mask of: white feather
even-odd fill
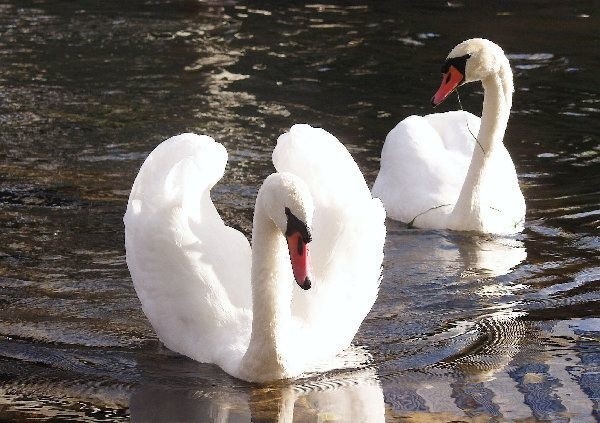
[[[282,226],[276,211],[284,207],[276,201],[295,201],[293,211],[310,223],[312,207],[308,194],[314,203],[311,250],[314,276],[313,289],[304,292],[294,283],[283,234],[275,230],[274,241],[258,257],[261,262],[256,271],[264,280],[251,282],[252,253],[249,243],[241,233],[223,223],[210,198],[210,189],[222,177],[228,156],[223,146],[206,136],[183,134],[164,141],[146,159],[133,185],[124,220],[128,266],[145,314],[163,343],[169,348],[201,362],[215,363],[233,376],[255,381],[296,376],[316,366],[318,362],[330,359],[349,345],[356,331],[375,300],[379,284],[385,233],[385,213],[379,200],[373,200],[358,167],[344,147],[330,133],[304,125],[298,125],[280,137],[273,158],[280,176],[261,189],[264,198],[255,212],[255,228]],[[252,291],[260,302],[271,293],[277,293],[276,302],[287,303],[288,317],[275,313],[265,317],[273,320],[266,330],[282,327],[275,340],[261,338],[260,329],[253,327],[253,310],[270,309],[268,304],[252,304]],[[287,197],[270,188],[282,180]],[[275,341],[276,354],[271,361],[268,344]],[[267,235],[254,233],[257,249],[261,248],[260,239]],[[262,215],[264,208],[272,220]],[[275,308],[285,310],[285,303]]]

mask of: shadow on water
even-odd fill
[[[599,418],[600,269],[599,253],[600,101],[597,56],[599,18],[593,3],[436,1],[312,4],[289,2],[148,1],[144,2],[47,2],[10,0],[0,5],[0,229],[0,420],[171,420],[232,421],[509,421],[522,420],[589,421]],[[429,98],[437,86],[441,61],[453,44],[473,36],[486,36],[504,47],[514,69],[516,92],[505,143],[515,162],[528,207],[525,232],[508,238],[411,229],[389,220],[383,278],[378,300],[355,337],[355,344],[367,348],[373,360],[358,369],[308,375],[300,380],[259,387],[232,379],[213,366],[196,363],[161,348],[142,311],[130,281],[124,257],[122,217],[131,184],[143,159],[159,141],[183,131],[205,132],[224,144],[229,152],[228,170],[212,194],[225,221],[250,235],[254,200],[260,183],[273,169],[269,157],[278,134],[298,121],[322,126],[343,140],[371,184],[377,174],[381,147],[387,131],[407,115],[430,113]],[[465,109],[479,114],[482,88],[469,85],[460,92]],[[440,111],[459,107],[449,100]]]

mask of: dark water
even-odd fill
[[[600,5],[593,1],[462,2],[388,1],[342,5],[263,2],[254,4],[182,1],[3,1],[0,8],[0,419],[183,421],[380,421],[487,421],[540,420],[584,422],[600,420],[600,72]],[[440,63],[454,44],[476,35],[491,38],[509,54],[515,74],[514,108],[505,141],[517,167],[528,208],[525,233],[509,239],[438,231],[411,230],[389,221],[383,284],[378,300],[354,340],[373,354],[372,364],[360,369],[312,376],[300,381],[259,388],[230,378],[215,367],[192,362],[161,347],[141,310],[124,261],[122,218],[129,189],[143,158],[161,140],[186,130],[209,134],[225,145],[230,155],[228,171],[212,195],[226,221],[249,233],[256,189],[272,168],[270,154],[277,136],[296,121],[321,126],[338,136],[350,150],[371,184],[377,174],[379,153],[387,131],[408,114],[430,112],[428,101],[438,84]],[[475,86],[461,90],[464,109],[480,113],[482,88]],[[442,110],[459,107],[453,99]]]

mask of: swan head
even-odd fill
[[[312,241],[311,229],[314,207],[311,194],[307,186],[303,180],[292,173],[282,172],[270,175],[265,181],[261,189],[262,205],[266,213],[287,241],[291,264],[295,280],[302,289],[307,290],[311,288],[309,251],[308,244]]]
[[[475,38],[464,41],[452,49],[442,67],[442,81],[439,88],[432,98],[431,102],[434,107],[442,103],[457,87],[467,83],[486,79],[486,78],[499,72],[501,67],[507,60],[501,48],[494,43],[486,39]]]

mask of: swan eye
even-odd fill
[[[471,57],[470,53],[459,57],[455,57],[447,59],[443,66],[441,70],[443,74],[447,74],[451,66],[455,68],[462,74],[465,75],[466,61]]]
[[[288,207],[285,207],[285,213],[287,217],[287,226],[285,234],[286,236],[290,236],[294,233],[298,232],[301,236],[304,243],[308,243],[312,241],[312,237],[306,223],[297,218],[290,210]]]

